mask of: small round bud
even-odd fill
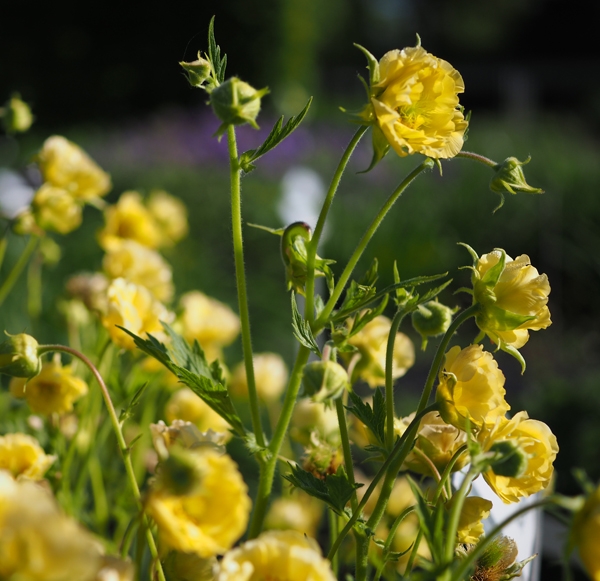
[[[28,378],[32,378],[40,373],[42,365],[38,352],[38,343],[32,336],[25,334],[20,334],[11,336],[0,345],[0,372],[13,377]]]
[[[413,312],[411,317],[413,328],[421,335],[422,341],[421,350],[426,348],[429,337],[439,336],[447,331],[452,321],[453,309],[442,304],[436,301],[430,301],[419,306],[417,310]]]
[[[2,123],[6,132],[10,134],[13,133],[24,132],[29,129],[33,121],[33,116],[29,107],[28,104],[21,100],[19,94],[14,94],[4,105],[2,117]]]
[[[211,70],[211,65],[209,61],[201,57],[199,52],[197,60],[190,62],[181,62],[179,63],[186,72],[190,85],[194,87],[205,88],[204,84],[210,76]]]
[[[305,394],[312,396],[312,400],[316,402],[330,402],[340,397],[345,389],[349,389],[350,386],[347,372],[340,364],[330,361],[316,361],[305,365],[303,372],[303,383]]]
[[[252,86],[236,77],[232,77],[214,89],[210,95],[210,102],[214,112],[218,118],[223,122],[219,132],[225,127],[232,124],[237,125],[248,123],[255,128],[259,128],[255,121],[260,111],[261,103],[261,97],[268,93],[268,89],[256,90]]]
[[[527,469],[528,463],[528,457],[524,450],[519,446],[518,441],[510,440],[496,442],[490,447],[489,452],[495,453],[495,457],[491,462],[490,466],[494,473],[499,476],[518,478],[524,474]]]

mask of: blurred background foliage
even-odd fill
[[[226,144],[211,137],[217,126],[205,104],[205,94],[188,86],[177,63],[205,49],[208,20],[216,13],[216,39],[229,57],[228,71],[258,87],[269,86],[272,94],[265,100],[260,133],[246,127],[239,130],[240,150],[257,146],[279,114],[296,114],[311,94],[316,98],[307,122],[281,148],[265,157],[243,183],[244,221],[274,227],[283,225],[278,209],[286,173],[301,166],[326,185],[354,129],[338,108],[357,109],[365,97],[355,74],[364,74],[364,57],[351,44],[357,42],[379,57],[387,50],[414,44],[418,32],[426,49],[453,64],[464,76],[467,89],[462,102],[473,114],[467,148],[499,161],[509,156],[533,159],[525,169],[529,184],[545,189],[544,196],[511,195],[502,209],[493,213],[500,199],[488,190],[489,169],[460,158],[443,163],[443,178],[436,171],[420,179],[397,204],[371,244],[358,272],[366,270],[374,255],[379,258],[381,286],[390,281],[394,259],[403,277],[449,271],[457,287],[468,284],[468,254],[456,243],[462,240],[483,254],[500,245],[513,257],[526,252],[540,272],[548,273],[552,288],[550,303],[553,325],[544,333],[535,333],[523,351],[529,367],[522,377],[515,361],[500,354],[500,365],[507,375],[508,401],[552,426],[562,449],[557,461],[557,487],[565,493],[579,491],[569,471],[573,465],[584,466],[595,481],[600,477],[596,446],[600,439],[600,332],[600,232],[599,161],[600,97],[599,45],[593,36],[577,34],[582,11],[572,1],[567,9],[556,0],[316,0],[234,0],[198,3],[147,3],[135,10],[123,10],[122,4],[108,0],[95,10],[80,11],[59,2],[39,12],[15,1],[3,9],[4,30],[0,38],[0,101],[17,90],[32,106],[37,122],[25,137],[0,139],[0,166],[19,168],[28,179],[36,180],[27,166],[47,135],[59,132],[79,144],[113,177],[114,189],[107,199],[113,203],[124,190],[162,188],[183,199],[189,208],[191,226],[189,238],[165,255],[173,265],[177,293],[199,289],[234,306],[236,302],[231,249]],[[67,340],[58,301],[64,297],[64,281],[74,272],[100,269],[101,253],[94,236],[103,222],[99,212],[87,207],[83,227],[66,237],[55,237],[62,250],[62,260],[44,272],[43,313],[38,319],[27,318],[27,281],[25,275],[0,312],[0,326],[12,333],[28,331],[44,342]],[[344,180],[332,211],[330,232],[320,254],[336,260],[339,273],[370,217],[417,160],[390,155],[371,174],[356,174],[369,164],[370,144],[365,138]],[[261,230],[245,228],[246,255],[255,350],[279,350],[290,362],[294,351],[278,239]],[[427,370],[430,354],[423,355],[398,388],[410,402]],[[17,259],[22,242],[12,237],[3,272]],[[449,305],[467,305],[467,295],[445,295]],[[239,344],[228,352],[232,364],[241,358]],[[475,329],[465,329],[465,342],[471,339]]]

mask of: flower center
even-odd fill
[[[427,119],[421,112],[422,108],[415,104],[398,107],[397,110],[400,116],[400,120],[402,124],[412,129],[418,129],[426,123]]]

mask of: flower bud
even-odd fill
[[[181,62],[179,63],[186,72],[190,85],[194,87],[205,88],[204,85],[205,81],[209,78],[211,70],[211,65],[209,61],[201,57],[200,51],[199,51],[197,60],[190,62]]]
[[[42,364],[38,352],[38,343],[32,336],[25,334],[20,334],[11,336],[0,345],[0,372],[13,377],[31,378],[39,374]]]
[[[21,100],[19,94],[14,94],[4,106],[3,110],[3,114],[0,114],[2,118],[2,125],[8,134],[27,131],[30,127],[33,121],[33,116],[27,103]]]
[[[422,341],[421,349],[425,350],[429,337],[433,337],[438,336],[446,332],[452,321],[453,309],[442,304],[436,301],[430,301],[419,306],[417,310],[413,312],[411,318],[414,329],[421,335]]]
[[[176,496],[190,495],[195,494],[202,484],[203,474],[201,469],[196,454],[177,445],[173,445],[169,449],[167,458],[158,464],[157,483],[158,488]]]
[[[527,184],[522,167],[528,163],[531,159],[529,156],[523,163],[514,157],[510,157],[494,167],[495,174],[490,183],[490,188],[493,192],[501,194],[508,192],[512,194],[520,192],[536,194],[543,193],[542,189],[533,187]]]
[[[493,452],[495,456],[490,465],[491,468],[497,476],[504,476],[512,478],[518,478],[522,476],[527,469],[528,463],[528,456],[515,440],[504,440],[493,443],[488,452]]]
[[[313,431],[309,444],[305,449],[302,464],[303,469],[311,473],[318,478],[324,480],[327,475],[331,475],[336,473],[338,468],[343,462],[343,458],[340,447],[332,445],[325,441],[321,440],[317,433]]]
[[[210,102],[215,115],[223,122],[217,133],[221,134],[227,125],[239,125],[247,123],[257,129],[256,119],[260,110],[261,102],[261,97],[268,93],[268,89],[255,90],[252,86],[236,77],[232,77],[214,89],[210,95]]]
[[[345,390],[350,388],[347,371],[340,364],[330,361],[316,361],[305,365],[303,372],[303,383],[305,394],[312,396],[312,400],[316,402],[330,402],[340,397]]]

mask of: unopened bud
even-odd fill
[[[31,378],[39,374],[42,364],[38,352],[38,343],[32,336],[25,334],[20,334],[11,336],[0,345],[0,372],[13,377],[27,378]]]
[[[194,87],[205,88],[205,83],[209,77],[211,72],[211,65],[209,61],[201,57],[200,51],[199,51],[197,60],[190,62],[181,62],[179,63],[186,72],[190,85]]]
[[[442,304],[436,301],[431,301],[419,306],[417,310],[413,312],[411,318],[414,329],[421,335],[422,341],[421,350],[426,348],[429,337],[439,336],[447,331],[452,321],[453,309]]]
[[[303,383],[305,394],[311,396],[313,401],[326,403],[334,400],[340,397],[344,391],[350,387],[347,372],[341,365],[333,361],[316,361],[305,365],[303,372]]]
[[[239,125],[247,123],[257,129],[256,119],[260,111],[261,105],[261,97],[268,93],[268,89],[255,90],[252,86],[236,77],[232,77],[214,89],[210,95],[210,102],[215,114],[222,122],[221,128],[219,129],[218,134],[222,132],[227,125]]]
[[[494,453],[495,457],[491,462],[490,467],[496,475],[517,478],[524,474],[528,465],[528,456],[515,440],[511,440],[495,442],[490,448],[489,452]]]
[[[534,194],[540,194],[545,192],[541,189],[532,187],[527,183],[521,166],[528,164],[531,158],[529,156],[523,163],[514,157],[509,157],[501,163],[494,166],[494,175],[491,180],[489,186],[492,192],[499,194],[502,198],[500,204],[496,210],[503,206],[505,193],[515,194],[519,192]]]
[[[25,132],[29,129],[33,121],[33,117],[29,105],[20,99],[19,94],[14,94],[4,105],[2,117],[2,123],[6,132],[9,133]]]

